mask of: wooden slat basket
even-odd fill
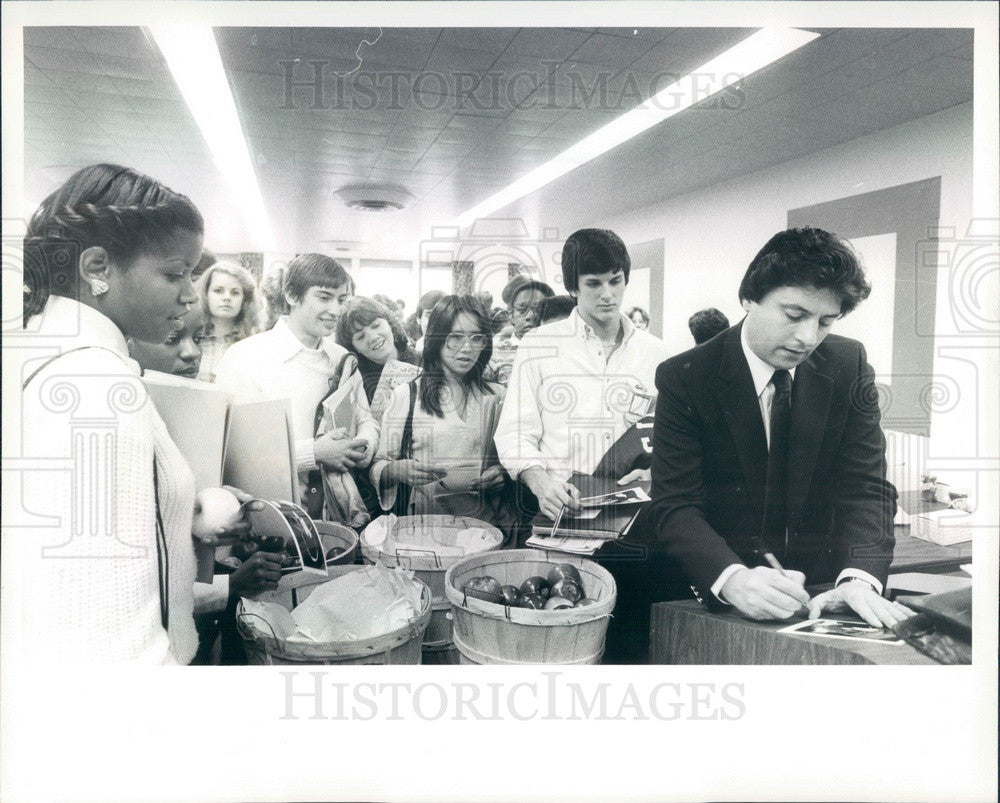
[[[603,655],[606,632],[617,594],[614,577],[600,565],[580,557],[528,549],[515,549],[472,556],[452,566],[446,573],[445,590],[454,612],[454,639],[463,663],[482,664],[597,664]],[[518,586],[527,578],[534,575],[546,576],[551,568],[559,563],[572,563],[580,571],[586,596],[596,601],[586,606],[557,610],[532,610],[491,603],[468,595],[462,590],[472,577],[488,575],[502,583]]]
[[[355,641],[316,643],[288,642],[275,636],[265,621],[245,611],[241,599],[236,612],[237,627],[243,637],[250,664],[282,665],[287,664],[421,664],[421,638],[431,618],[431,592],[422,582],[422,603],[420,615],[406,625],[394,631]],[[291,610],[305,599],[320,585],[348,572],[360,570],[362,566],[329,566],[329,578],[301,572],[283,577],[274,591],[259,595],[256,600],[279,603]]]
[[[416,546],[416,548],[386,548],[385,543],[373,544],[367,537],[369,528],[362,532],[360,546],[364,560],[373,563],[377,562],[391,568],[399,566],[414,571],[415,576],[430,587],[432,596],[432,616],[424,636],[423,648],[425,652],[447,651],[453,647],[452,616],[451,606],[445,592],[445,574],[448,568],[471,553],[454,554],[454,539],[449,536],[462,530],[476,528],[485,531],[486,535],[476,554],[499,548],[504,542],[503,533],[493,525],[474,518],[463,516],[425,514],[397,517],[393,529],[394,539]]]

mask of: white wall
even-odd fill
[[[771,235],[787,227],[787,210],[942,175],[941,225],[966,230],[971,214],[972,104],[963,105],[823,151],[656,204],[637,208],[610,220],[587,221],[583,224],[611,228],[627,242],[665,238],[665,290],[670,300],[669,309],[675,312],[664,321],[664,340],[677,352],[692,346],[686,318],[698,309],[715,305],[735,322],[743,316],[736,296],[740,280],[753,256]]]
[[[653,205],[643,206],[612,219],[565,222],[565,231],[583,225],[610,227],[627,242],[640,242],[661,237],[665,238],[665,305],[664,339],[675,352],[685,350],[693,344],[685,321],[692,312],[711,305],[721,309],[734,324],[743,317],[736,294],[742,274],[754,255],[772,234],[786,228],[788,210],[941,175],[941,250],[952,264],[962,256],[947,236],[949,229],[961,240],[972,221],[972,103],[968,103],[819,152]],[[939,267],[934,374],[941,379],[942,396],[931,407],[931,444],[928,462],[931,469],[937,461],[942,476],[949,474],[948,466],[981,452],[983,428],[995,417],[996,381],[995,354],[977,345],[953,311],[965,302],[958,300],[953,268]],[[968,479],[968,484],[977,485],[987,474]],[[877,331],[862,340],[879,337]]]

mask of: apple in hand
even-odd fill
[[[239,520],[241,513],[241,503],[233,493],[223,488],[206,488],[199,492],[195,499],[194,514],[192,522],[192,533],[194,537],[203,540],[213,538],[221,527],[227,529]]]
[[[526,579],[521,585],[520,590],[523,594],[536,594],[548,599],[550,592],[550,588],[549,584],[545,578],[538,576],[533,576]]]

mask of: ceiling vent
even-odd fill
[[[404,188],[398,186],[382,185],[367,185],[363,186],[350,186],[339,189],[335,192],[348,207],[368,212],[375,212],[396,211],[404,208],[414,200],[414,196]]]

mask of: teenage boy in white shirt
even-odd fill
[[[578,508],[579,490],[566,481],[573,472],[592,473],[608,450],[650,407],[655,390],[655,367],[669,356],[665,343],[653,335],[637,329],[621,310],[631,262],[623,241],[611,231],[585,228],[568,237],[562,252],[563,285],[578,305],[568,318],[526,332],[514,358],[508,390],[494,440],[503,466],[535,495],[540,511],[555,519],[564,504],[573,511]]]
[[[355,437],[345,438],[337,429],[315,438],[315,414],[318,405],[330,391],[329,381],[347,350],[334,341],[333,334],[341,306],[352,294],[353,282],[344,268],[332,258],[319,254],[303,254],[290,261],[285,272],[283,292],[290,309],[270,330],[242,340],[229,347],[218,364],[215,382],[241,399],[288,398],[290,402],[295,456],[304,503],[313,512],[323,495],[315,473],[320,466],[340,472],[367,465],[377,449],[379,427],[367,409],[357,409],[358,428]]]

